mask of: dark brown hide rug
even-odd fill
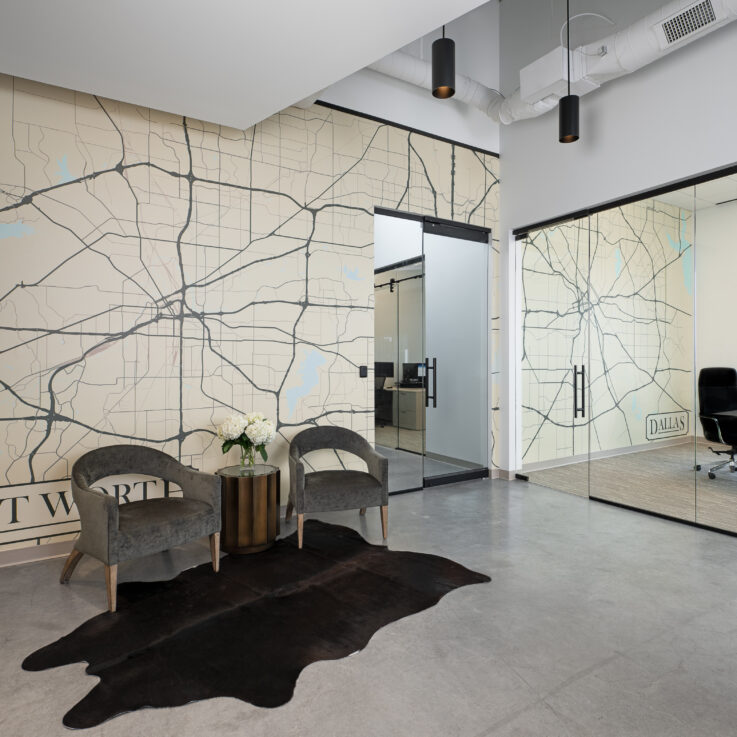
[[[83,661],[89,662],[86,672],[101,681],[62,718],[68,728],[92,728],[116,715],[145,707],[171,707],[214,697],[234,697],[261,707],[277,707],[289,701],[301,670],[315,661],[343,658],[364,647],[382,626],[435,605],[446,593],[462,586],[490,581],[489,577],[441,557],[411,552],[394,552],[385,547],[368,544],[356,531],[312,520],[305,524],[304,549],[297,549],[296,533],[277,542],[271,549],[256,555],[223,557],[219,575],[207,563],[186,571],[168,582],[122,583],[118,588],[118,612],[96,615],[68,635],[26,657],[22,668],[35,671]]]

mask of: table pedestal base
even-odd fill
[[[273,473],[255,476],[241,476],[221,475],[222,513],[221,546],[224,551],[230,554],[248,554],[260,552],[271,547],[280,531],[279,506],[280,472],[276,469]]]

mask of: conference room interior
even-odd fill
[[[737,349],[728,323],[737,261],[733,244],[737,226],[737,175],[730,173],[675,190],[658,192],[611,207],[604,207],[577,218],[516,234],[521,285],[521,476],[550,488],[722,530],[737,531],[737,478],[732,451],[737,442],[732,412],[737,408]]]

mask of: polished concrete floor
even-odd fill
[[[388,473],[389,491],[394,492],[420,488],[423,484],[423,477],[430,478],[430,477],[463,472],[469,470],[464,467],[437,460],[429,457],[397,449],[382,446],[378,444],[375,447],[378,452],[389,460]]]
[[[503,737],[719,737],[737,734],[737,539],[519,482],[480,480],[393,497],[390,503],[390,547],[445,555],[494,577],[491,584],[468,587],[450,593],[435,607],[380,629],[365,649],[343,660],[312,664],[300,675],[292,701],[278,709],[263,709],[225,697],[174,709],[146,710],[118,717],[84,734],[109,737],[217,735],[327,737]],[[25,655],[67,632],[105,606],[101,566],[84,559],[69,587],[57,584],[61,560],[0,569],[0,616],[2,640],[0,667],[0,734],[6,737],[65,735],[60,716],[96,683],[80,664],[38,673],[23,672],[19,665]],[[205,546],[194,545],[121,568],[120,579],[168,577],[181,567],[208,560]],[[371,509],[365,519],[352,512],[321,516],[357,528],[372,542],[380,542],[379,511]]]

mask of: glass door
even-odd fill
[[[609,209],[591,216],[591,266],[590,270],[592,369],[591,374],[590,497],[690,521],[695,520],[694,462],[694,330],[693,187]]]
[[[590,255],[589,239],[591,234],[587,217],[529,233],[520,243],[522,352],[521,373],[522,402],[520,419],[522,429],[521,458],[523,471],[533,483],[582,496],[589,496],[588,464],[591,405],[590,387],[591,367],[589,336],[589,323],[592,308],[589,289]]]
[[[425,422],[424,485],[429,486],[458,479],[486,475],[489,464],[488,352],[489,348],[488,296],[489,234],[486,230],[457,226],[426,219],[423,226],[425,369],[427,392],[421,395],[424,400]]]
[[[423,274],[422,259],[418,257],[393,268],[384,268],[375,274],[374,288],[375,306],[375,358],[374,369],[375,443],[377,451],[389,459],[389,492],[395,492],[421,488],[423,477],[422,457],[424,446],[424,395],[422,330]]]

